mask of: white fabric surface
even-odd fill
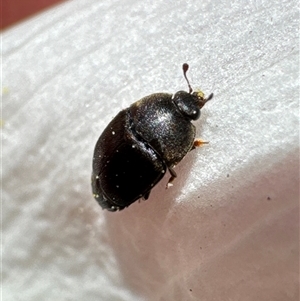
[[[111,1],[79,0],[65,3],[16,26],[3,33],[2,95],[3,187],[2,191],[3,275],[3,301],[52,300],[223,300],[299,300],[299,109],[299,50],[298,29],[299,15],[297,1],[139,1]],[[185,61],[191,66],[188,74],[193,88],[200,88],[207,94],[214,92],[215,98],[203,108],[200,120],[196,122],[198,136],[211,143],[189,154],[176,168],[178,176],[172,188],[165,190],[167,177],[153,190],[149,200],[135,204],[121,212],[113,213],[102,211],[91,195],[90,179],[93,148],[101,132],[117,112],[142,97],[155,92],[174,92],[188,89],[182,74],[181,66]]]

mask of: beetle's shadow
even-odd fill
[[[214,294],[216,283],[220,285],[222,296],[228,292],[228,287],[232,287],[230,294],[235,294],[236,288],[232,283],[240,282],[238,276],[242,265],[248,276],[260,279],[261,270],[253,272],[253,266],[260,266],[269,275],[270,264],[278,265],[278,257],[283,252],[280,248],[282,241],[278,240],[278,235],[286,234],[286,221],[291,221],[291,225],[298,221],[297,211],[297,194],[298,166],[291,160],[278,162],[275,166],[258,175],[256,181],[245,179],[245,172],[254,164],[251,162],[241,170],[237,170],[229,176],[225,173],[221,173],[222,177],[210,183],[210,187],[203,196],[202,205],[196,206],[187,206],[183,204],[174,205],[168,196],[156,199],[164,188],[161,184],[149,200],[141,204],[136,203],[124,211],[115,213],[106,213],[106,229],[113,252],[126,287],[145,296],[149,300],[200,300],[204,295],[204,300],[210,300],[212,296],[220,297],[219,293]],[[258,250],[264,251],[263,245],[266,239],[274,251],[279,248],[279,252],[265,252],[265,256],[261,256],[261,252],[256,256]],[[286,192],[286,178],[294,179],[288,188],[291,192]],[[193,157],[186,164],[190,167],[194,161]],[[239,292],[242,297],[244,294],[244,285]],[[266,256],[273,259],[266,265]],[[270,214],[274,214],[273,218],[264,219]],[[195,199],[198,193],[194,193],[191,197]],[[283,214],[287,220],[280,221]],[[179,193],[180,185],[175,192]],[[237,273],[227,273],[233,270]],[[222,191],[220,195],[217,190]]]

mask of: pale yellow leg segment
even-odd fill
[[[195,139],[192,149],[192,150],[196,148],[196,147],[200,147],[205,144],[209,144],[209,143],[208,141],[204,141],[201,139]]]

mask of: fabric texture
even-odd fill
[[[2,169],[3,173],[2,190],[3,296],[6,301],[87,300],[158,300],[163,301],[202,300],[250,300],[299,300],[299,31],[299,13],[296,1],[271,2],[263,1],[222,2],[189,0],[176,2],[156,1],[113,1],[78,0],[68,2],[45,12],[2,33]],[[207,95],[212,92],[215,96],[202,110],[202,116],[195,123],[198,137],[210,143],[188,154],[175,169],[178,176],[171,188],[165,189],[169,174],[155,187],[147,201],[137,202],[123,211],[114,213],[103,211],[93,198],[90,183],[93,150],[98,137],[112,118],[121,110],[142,97],[157,92],[174,93],[179,90],[189,91],[180,67],[186,62],[191,66],[188,75],[193,89],[200,88]]]

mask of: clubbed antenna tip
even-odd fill
[[[184,63],[182,67],[184,76],[187,82],[189,89],[189,93],[192,93],[193,90],[186,75],[187,72],[189,68],[189,65],[186,63]]]

